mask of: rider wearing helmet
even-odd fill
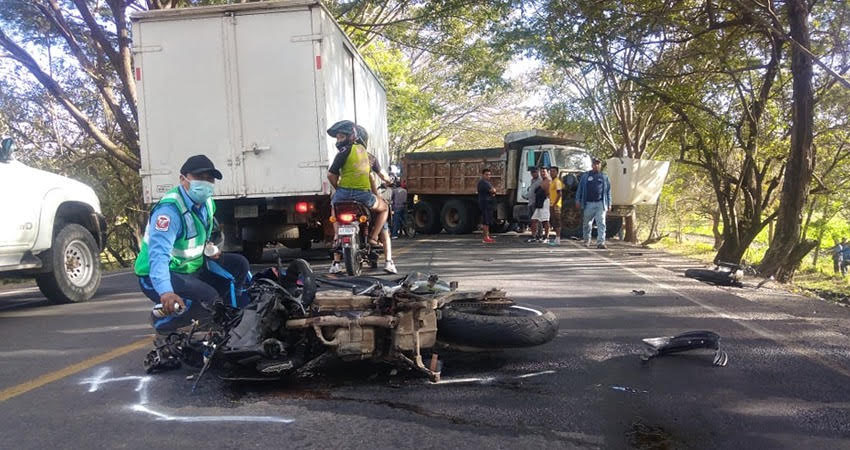
[[[378,239],[380,234],[387,219],[388,208],[385,202],[379,197],[373,194],[371,189],[370,172],[374,164],[366,151],[366,143],[368,139],[368,135],[364,129],[348,120],[344,120],[336,123],[327,130],[328,135],[337,139],[336,146],[339,151],[328,170],[327,178],[335,190],[332,200],[332,205],[341,202],[354,201],[364,204],[374,213],[374,221],[368,240],[370,245],[379,246]]]

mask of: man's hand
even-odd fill
[[[163,306],[163,310],[169,315],[182,310],[185,310],[185,304],[182,298],[173,292],[169,292],[161,295],[160,302]]]

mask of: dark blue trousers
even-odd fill
[[[244,290],[249,280],[249,264],[246,258],[239,254],[222,254],[218,260],[207,260],[202,268],[197,272],[190,274],[171,273],[171,281],[174,292],[183,299],[187,308],[185,312],[162,318],[151,317],[154,328],[158,331],[171,331],[191,324],[192,319],[203,321],[211,317],[211,307],[218,299],[234,307],[241,307],[248,302]],[[139,277],[139,281],[142,292],[155,303],[160,303],[160,296],[154,289],[149,276]]]

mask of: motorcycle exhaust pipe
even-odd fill
[[[355,319],[349,319],[344,317],[332,316],[320,316],[308,318],[288,320],[284,326],[288,329],[294,329],[307,328],[315,326],[329,326],[348,327],[353,325],[360,326],[366,326],[388,328],[395,328],[397,325],[397,318],[390,316],[368,316]]]

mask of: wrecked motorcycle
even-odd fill
[[[147,355],[144,364],[148,373],[179,367],[181,363],[203,367],[196,381],[212,366],[225,369],[224,379],[249,379],[232,374],[247,371],[261,378],[279,378],[315,367],[328,357],[337,357],[347,361],[364,360],[383,362],[418,371],[435,381],[440,379],[441,363],[435,350],[439,347],[460,350],[473,350],[536,346],[551,341],[557,333],[558,323],[554,314],[514,303],[503,291],[495,289],[482,292],[458,292],[456,283],[447,283],[434,275],[414,273],[393,282],[364,276],[335,279],[316,278],[306,260],[295,260],[285,268],[280,265],[255,276],[249,291],[253,302],[241,310],[217,303],[212,327],[206,331],[192,330],[157,339],[156,348]]]

